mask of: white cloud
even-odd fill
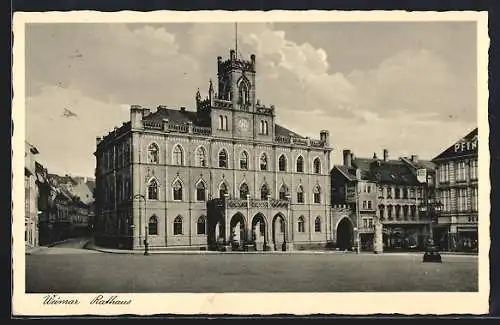
[[[27,139],[39,149],[41,160],[49,170],[49,172],[62,173],[72,173],[77,175],[90,176],[94,174],[95,161],[93,154],[95,150],[96,137],[105,135],[115,127],[129,119],[129,110],[124,109],[124,104],[104,103],[82,95],[80,91],[52,86],[44,86],[36,96],[27,98],[26,104],[29,109],[26,117]],[[78,115],[75,117],[63,117],[65,108]]]
[[[194,24],[180,33],[161,25],[131,26],[117,24],[67,25],[46,25],[28,29],[27,38],[28,114],[28,136],[39,148],[49,163],[48,168],[93,174],[94,162],[92,153],[95,148],[95,136],[104,134],[128,119],[129,104],[181,106],[193,107],[194,94],[198,86],[205,95],[209,78],[216,79],[216,57],[221,55],[225,60],[234,46],[234,25],[229,24]],[[284,31],[275,29],[272,24],[242,24],[239,28],[239,52],[246,57],[253,53],[257,55],[257,95],[264,104],[276,106],[278,119],[288,127],[302,134],[317,138],[321,128],[330,130],[334,147],[347,147],[368,156],[384,147],[395,153],[411,149],[412,153],[431,157],[475,125],[475,98],[464,99],[464,84],[459,81],[444,59],[426,49],[408,50],[403,48],[384,60],[375,69],[354,71],[346,75],[330,71],[331,53],[307,43],[292,42]],[[65,119],[60,117],[65,106],[79,115],[79,119]],[[426,141],[438,132],[443,141]]]

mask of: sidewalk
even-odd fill
[[[283,251],[229,251],[223,252],[219,251],[199,250],[186,250],[160,249],[154,248],[149,250],[149,254],[153,255],[160,254],[187,255],[200,255],[247,254],[292,254],[290,255],[299,254],[349,254],[354,255],[357,253],[353,251],[321,250],[305,250]],[[129,254],[144,255],[144,249],[134,250],[107,248],[96,246],[91,240],[84,248],[85,249],[93,250],[104,253],[121,254]],[[359,254],[360,255],[417,255],[421,256],[425,252],[391,252],[380,254],[375,254],[372,252],[366,251]],[[473,256],[478,254],[474,253],[443,252],[442,252],[441,255],[450,255],[465,256],[469,255]]]
[[[43,250],[68,242],[76,240],[76,238],[69,238],[67,239],[51,243],[46,245],[29,248],[30,247],[26,247],[25,252],[26,255],[30,255],[35,254]],[[86,246],[87,244],[83,245]]]

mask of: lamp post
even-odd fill
[[[144,208],[145,220],[144,218],[145,226],[145,230],[144,249],[145,247],[144,254],[145,256],[149,255],[148,245],[149,247],[148,238],[148,226],[146,218],[146,199],[144,195],[140,194],[136,194],[134,197],[134,199],[140,199],[144,201]],[[141,220],[141,209],[139,205],[139,220]]]
[[[286,239],[286,235],[289,229],[289,227],[288,227],[291,222],[292,226],[293,224],[291,220],[290,211],[291,200],[291,196],[289,192],[287,192],[285,196],[285,197],[287,201],[287,213],[288,225],[286,222],[285,225],[283,241],[283,250],[286,250],[286,246],[287,244]],[[293,230],[293,225],[292,227]]]
[[[227,208],[228,202],[227,203],[229,195],[226,191],[224,194],[224,208],[225,210],[224,215],[224,231],[225,235],[224,242],[225,240],[225,245],[229,245],[229,238],[228,233],[230,236],[230,233],[231,229],[227,230],[228,227],[229,226],[230,229],[230,224],[228,225],[227,218],[228,218],[227,213],[228,215],[228,206]]]
[[[360,229],[359,231],[360,225],[360,221],[359,202],[359,195],[360,193],[359,188],[359,184],[357,181],[355,185],[356,205],[356,226],[354,229],[356,233],[356,253],[359,254],[360,252]]]

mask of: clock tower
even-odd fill
[[[264,140],[272,140],[273,136],[274,111],[273,109],[261,107],[259,103],[256,99],[256,58],[254,54],[250,55],[250,60],[246,60],[238,57],[235,50],[230,50],[230,55],[228,60],[223,61],[222,57],[217,57],[218,89],[212,109],[212,120],[218,118],[219,114],[225,114],[227,121],[224,126],[231,137]],[[219,108],[225,111],[220,113]]]

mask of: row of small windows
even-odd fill
[[[158,218],[154,215],[149,218],[148,227],[148,235],[158,235]],[[183,218],[179,215],[174,219],[173,226],[173,235],[183,235]],[[197,221],[197,235],[206,235],[206,216],[200,216]]]
[[[219,116],[218,125],[218,129],[221,130],[227,131],[228,129],[227,116],[223,116],[221,115]]]
[[[201,167],[207,167],[207,157],[205,149],[203,147],[199,147],[196,151],[196,166]],[[149,163],[159,163],[159,147],[154,143],[149,146],[148,153],[148,159]],[[174,165],[184,165],[182,146],[178,145],[174,147],[172,157]],[[223,168],[228,168],[228,152],[224,149],[220,149],[218,156],[218,167]],[[239,161],[240,169],[247,170],[249,167],[249,155],[245,150],[240,153]],[[262,153],[259,160],[259,164],[260,170],[264,171],[268,170],[268,157],[266,153]],[[278,171],[287,171],[287,158],[283,153],[278,160]],[[304,158],[300,155],[296,161],[295,172],[304,172]],[[313,171],[316,175],[321,173],[321,162],[319,158],[315,158],[313,161]]]
[[[298,232],[301,233],[305,232],[305,221],[303,216],[300,216],[298,219]],[[321,219],[319,216],[315,218],[314,227],[314,231],[317,232],[321,232]]]
[[[148,183],[148,200],[159,200],[159,185],[155,178]],[[173,183],[172,190],[173,200],[178,201],[183,201],[183,187],[181,182],[178,180]],[[196,184],[196,201],[206,201],[206,185],[201,181]],[[279,200],[289,200],[289,191],[287,186],[284,183],[279,190]],[[319,185],[316,185],[313,189],[313,203],[321,203],[321,189]],[[240,199],[246,199],[249,194],[249,188],[246,183],[242,183],[239,189]],[[269,188],[267,184],[263,184],[260,189],[260,199],[265,200],[269,198],[270,194]],[[299,185],[296,192],[297,203],[304,203],[304,192],[303,187]],[[219,190],[219,197],[222,198],[228,194],[228,189],[225,183],[221,183]]]
[[[158,235],[158,217],[154,215],[149,218],[148,227],[148,235]],[[174,219],[173,226],[173,235],[183,235],[183,218],[179,215]],[[200,216],[197,221],[197,227],[196,227],[198,235],[206,235],[207,231],[207,220],[205,216]],[[300,216],[297,222],[298,228],[298,232],[301,233],[305,232],[305,220],[304,216]],[[315,218],[314,225],[314,232],[321,232],[321,219],[319,216]]]

